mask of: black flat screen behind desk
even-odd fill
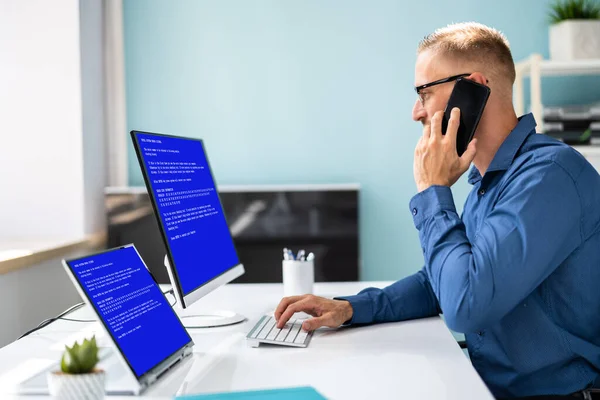
[[[315,253],[315,278],[316,282],[351,281],[358,280],[359,263],[358,190],[321,190],[301,191],[293,190],[253,191],[236,191],[224,190],[219,192],[240,259],[247,271],[235,283],[266,283],[282,281],[281,263],[283,247],[291,248],[295,253],[301,248]],[[159,283],[169,283],[163,262],[165,250],[147,193],[110,193],[106,195],[108,219],[108,246],[112,247],[133,242]]]

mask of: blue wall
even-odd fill
[[[495,27],[506,33],[517,61],[535,51],[548,57],[546,1],[520,1],[459,0],[452,2],[425,0],[403,5],[400,1],[314,0],[293,1],[273,0],[214,0],[210,1],[124,0],[128,130],[134,129],[200,137],[205,139],[218,184],[335,183],[359,182],[362,186],[361,208],[361,250],[363,261],[361,276],[363,280],[396,279],[412,273],[422,266],[422,255],[407,203],[416,192],[412,174],[412,155],[422,128],[409,117],[415,97],[412,87],[416,46],[424,35],[448,23],[475,20]],[[600,79],[594,77],[544,80],[544,103],[555,104],[564,101],[586,102],[599,99]],[[130,185],[144,185],[134,153],[129,148]],[[463,178],[453,189],[459,209],[466,196],[469,186]]]

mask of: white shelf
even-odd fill
[[[307,191],[360,191],[360,183],[334,183],[332,184],[274,184],[240,185],[218,185],[218,191],[223,193],[230,192],[261,192],[290,191],[294,192]],[[122,187],[118,187],[107,187],[103,190],[105,194],[146,194],[147,190],[145,186],[131,187],[132,186]]]
[[[542,94],[541,81],[542,76],[594,75],[600,75],[600,59],[590,59],[567,61],[558,61],[544,60],[540,54],[533,54],[526,59],[515,64],[516,75],[513,99],[515,110],[518,115],[522,115],[525,113],[524,94],[524,77],[530,76],[531,111],[537,123],[539,132],[544,132]]]
[[[591,59],[587,60],[561,61],[541,60],[539,64],[540,72],[542,76],[554,76],[577,75],[600,75],[600,59]],[[519,74],[523,77],[530,75],[532,66],[536,61],[531,57],[516,64],[515,67]]]

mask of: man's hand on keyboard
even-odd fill
[[[294,314],[298,312],[304,312],[314,317],[303,322],[302,329],[306,331],[311,331],[323,326],[334,328],[339,326],[352,318],[353,310],[349,302],[344,300],[334,300],[311,295],[296,296],[286,297],[282,299],[275,311],[274,317],[277,321],[277,326],[280,330]]]

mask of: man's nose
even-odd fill
[[[416,122],[420,121],[426,118],[426,112],[419,100],[420,99],[416,99],[412,112],[412,119]]]

